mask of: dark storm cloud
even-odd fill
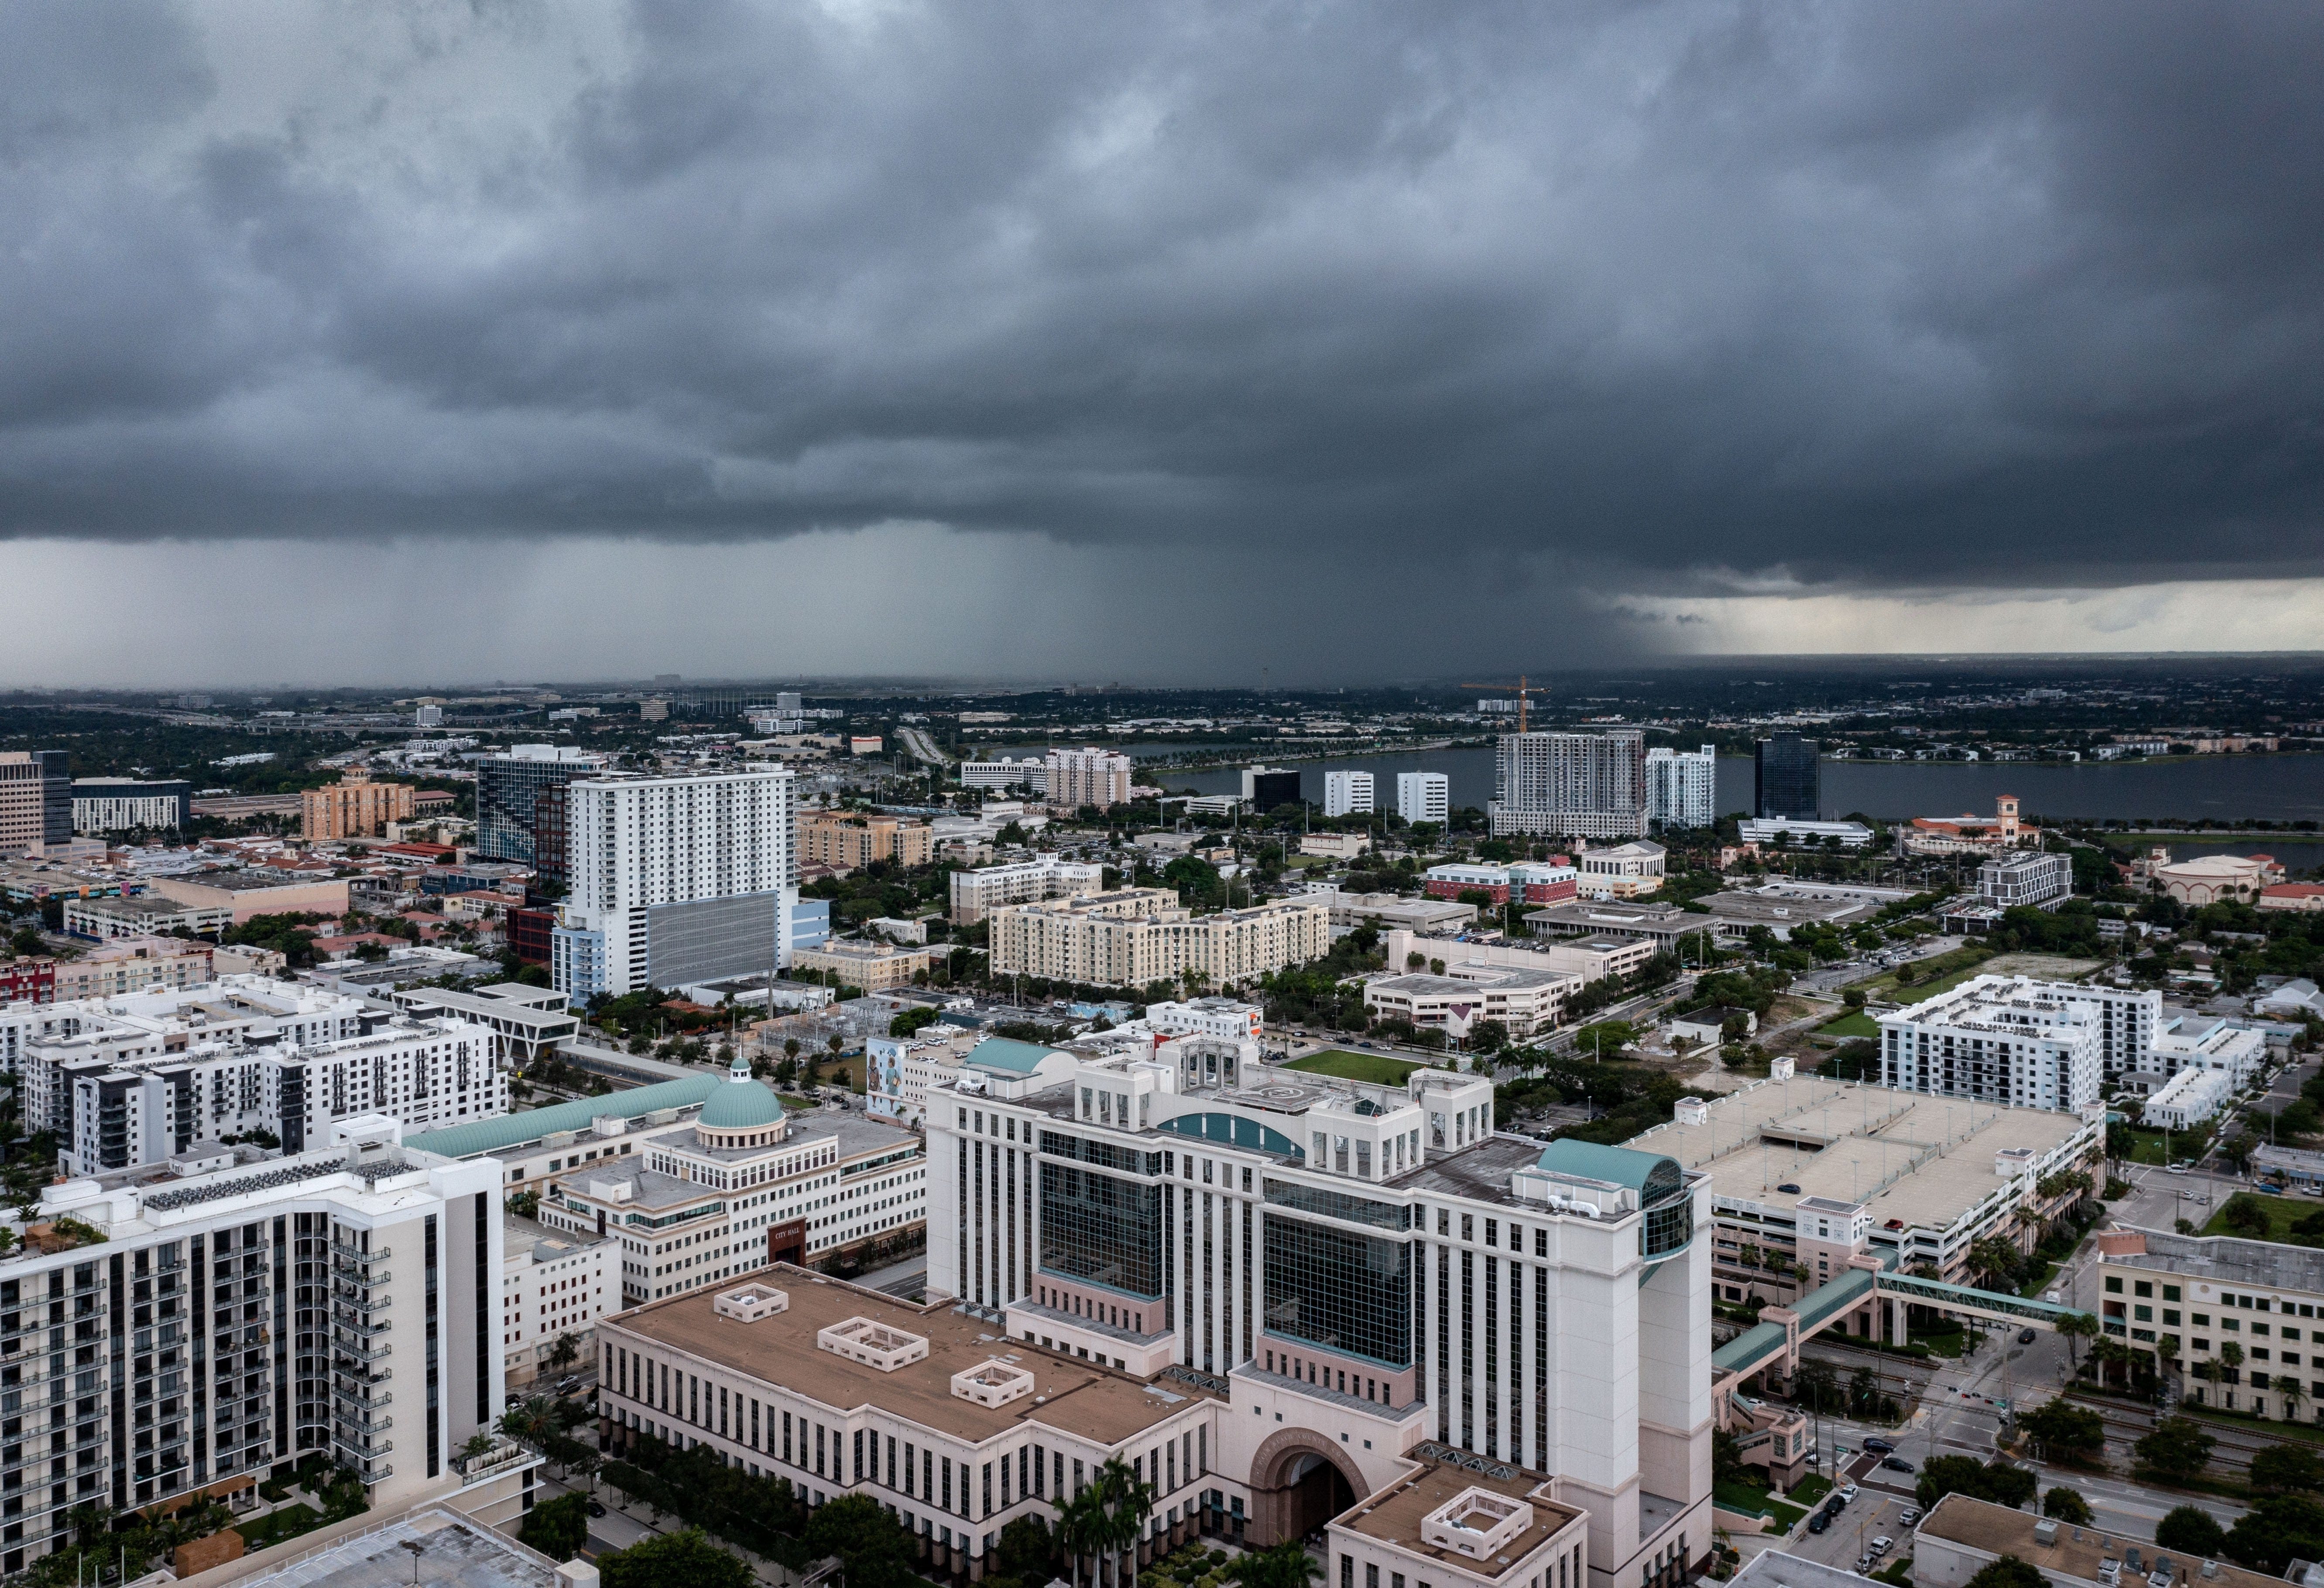
[[[1502,585],[1549,570],[1605,592],[1688,592],[1734,574],[1855,587],[2312,573],[2319,547],[2324,14],[2303,5],[1789,6],[935,6],[424,5],[323,14],[18,5],[0,26],[0,528],[94,536],[620,533],[720,539],[907,519],[1263,560],[1398,552]]]

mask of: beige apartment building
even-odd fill
[[[105,943],[74,959],[60,961],[56,968],[55,997],[59,1003],[115,996],[158,987],[181,990],[213,979],[215,950],[209,943],[164,937],[128,938]]]
[[[926,823],[903,821],[894,817],[801,809],[796,816],[797,858],[799,864],[816,864],[856,869],[890,858],[907,867],[929,864],[934,858],[934,832]]]
[[[1195,971],[1222,987],[1324,955],[1330,944],[1330,906],[1322,897],[1302,896],[1197,917],[1183,907],[1171,889],[1128,888],[998,909],[989,916],[991,971],[1094,985],[1139,987]]]
[[[1051,806],[1074,809],[1088,805],[1102,810],[1130,800],[1132,765],[1129,756],[1093,748],[1050,749],[1047,762],[1047,801]]]
[[[338,785],[304,791],[301,795],[302,837],[311,840],[382,837],[389,822],[410,822],[416,813],[416,790],[409,784],[373,782],[360,767],[346,770]]]
[[[916,974],[930,969],[942,950],[862,941],[840,941],[794,950],[790,969],[794,976],[812,971],[868,993],[910,986]]]
[[[949,875],[950,920],[956,924],[973,924],[1003,906],[1100,892],[1103,886],[1103,867],[1101,864],[1068,862],[1051,853],[1027,861],[954,871]]]

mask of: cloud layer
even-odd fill
[[[416,535],[472,545],[573,535],[732,542],[910,522],[1269,579],[1342,558],[1371,571],[1333,584],[1359,620],[1397,618],[1416,589],[1486,587],[1517,608],[1577,589],[1576,633],[1617,637],[1621,600],[1688,601],[1739,592],[2114,586],[2319,573],[2323,378],[2324,12],[2290,5],[1609,6],[767,5],[410,4],[381,7],[16,5],[0,14],[0,533],[113,540],[290,537],[330,548]]]

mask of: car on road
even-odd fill
[[[1865,1437],[1862,1447],[1866,1451],[1884,1455],[1893,1452],[1895,1447],[1891,1442],[1877,1436]]]
[[[1881,1466],[1886,1469],[1910,1473],[1915,1470],[1912,1463],[1900,1456],[1891,1455],[1882,1460]]]
[[[1851,1482],[1842,1486],[1837,1492],[1840,1498],[1845,1502],[1852,1501],[1858,1497],[1859,1491],[1857,1484]]]
[[[606,1508],[600,1502],[594,1501],[589,1501],[586,1506],[587,1514],[593,1518],[603,1518],[607,1514]]]
[[[2186,1175],[2189,1171],[2189,1166],[2182,1162],[2177,1162],[2167,1166],[2166,1172],[2172,1175]]]
[[[2020,1345],[2029,1345],[2034,1343],[2036,1337],[2037,1331],[2030,1326],[2021,1330],[2018,1338]]]
[[[1908,1507],[1900,1515],[1899,1520],[1902,1525],[1909,1527],[1918,1521],[1923,1513],[1918,1507]]]
[[[569,1394],[580,1387],[581,1381],[576,1374],[561,1379],[556,1386],[556,1392],[560,1395]]]
[[[1831,1524],[1831,1518],[1830,1514],[1820,1510],[1810,1517],[1808,1523],[1808,1531],[1812,1534],[1820,1535],[1827,1530]]]

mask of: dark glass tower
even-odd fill
[[[1754,814],[1760,818],[1819,819],[1820,801],[1818,743],[1794,734],[1779,734],[1756,743],[1754,775]]]

